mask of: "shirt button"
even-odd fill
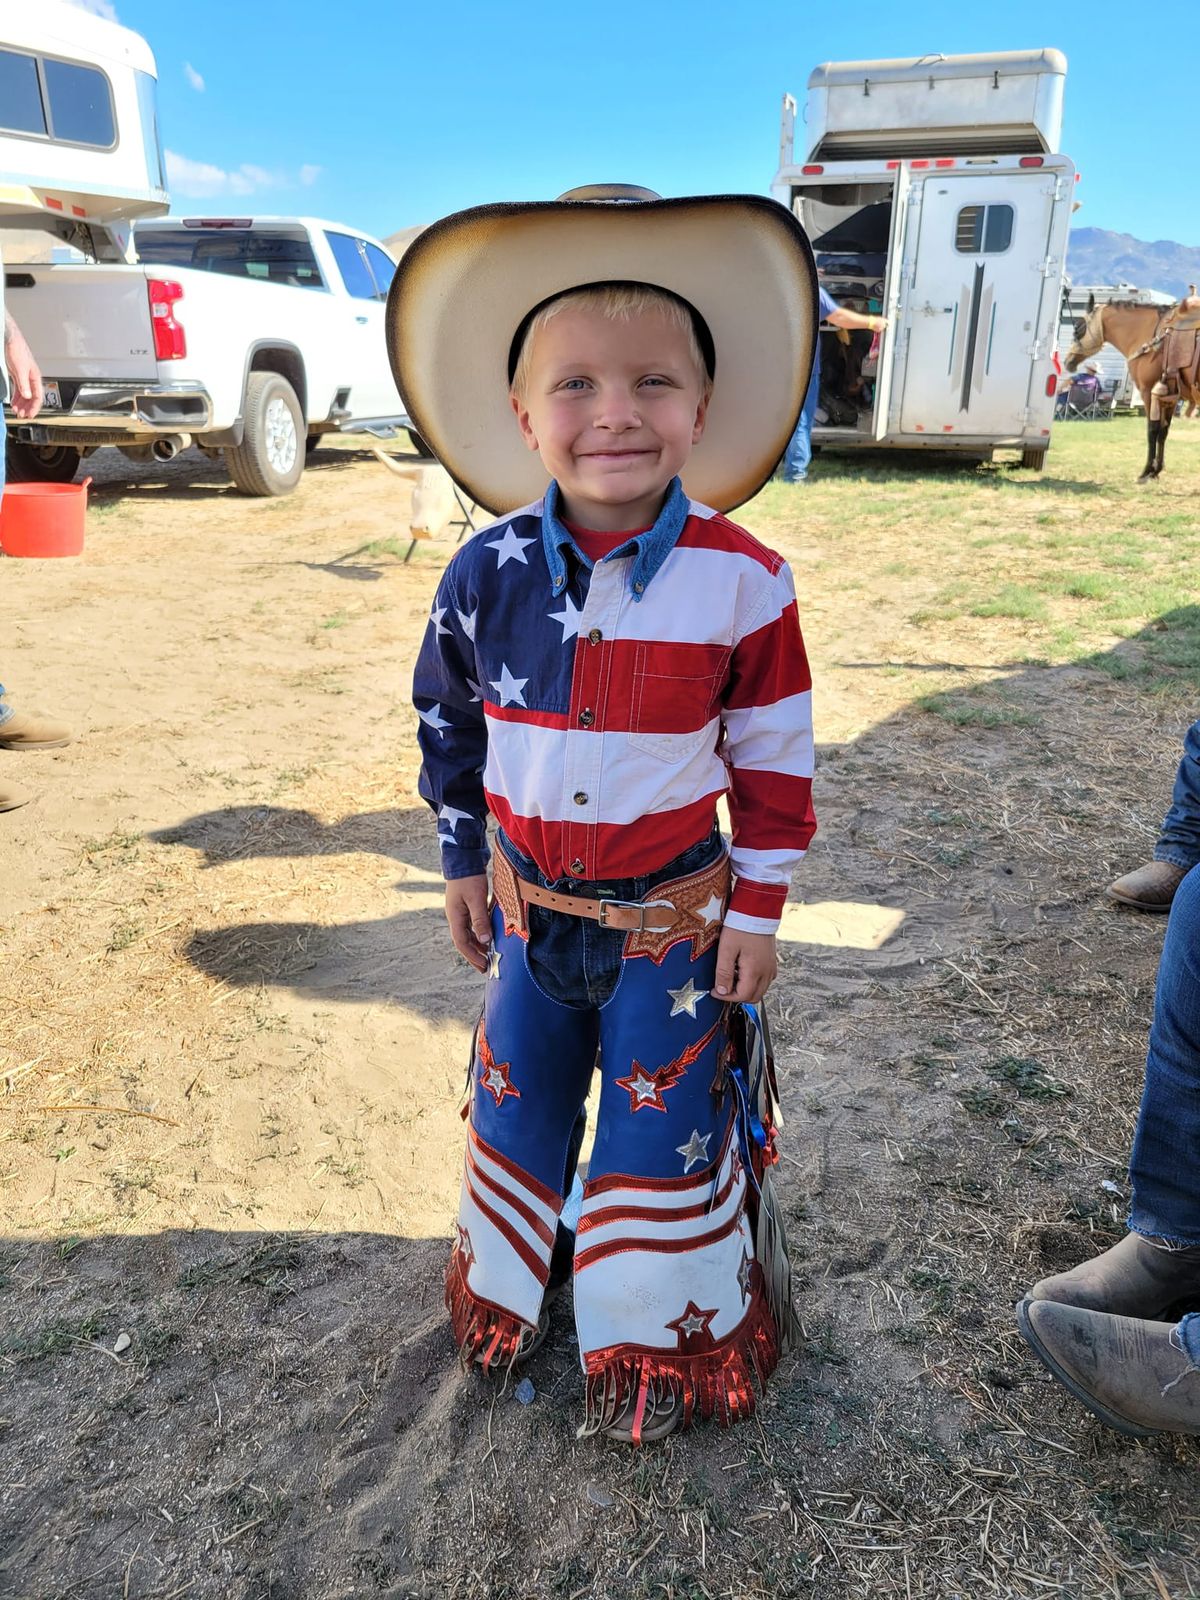
[[[580,806],[586,805],[589,799],[588,794],[582,791],[578,791],[573,795],[574,803]]]
[[[583,861],[577,858],[571,864],[571,871],[577,877],[581,877],[585,869],[585,865]]]
[[[588,640],[590,644],[595,645],[601,642],[603,636],[601,630],[594,628],[588,633]]]
[[[639,581],[634,583],[634,589],[636,593],[640,594],[644,592],[645,586],[643,582]]]
[[[595,721],[594,713],[590,710],[586,709],[580,713],[578,721],[582,727],[591,727]]]

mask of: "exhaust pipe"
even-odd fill
[[[192,444],[192,435],[185,433],[162,436],[154,441],[151,448],[154,459],[164,462],[172,460],[180,453]]]

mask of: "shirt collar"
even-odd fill
[[[671,481],[662,510],[651,528],[632,537],[612,551],[605,560],[633,554],[630,575],[630,591],[634,601],[638,602],[676,544],[689,515],[690,507],[679,478]],[[552,480],[544,498],[542,510],[542,540],[553,591],[556,595],[563,591],[569,579],[565,551],[570,550],[577,560],[590,568],[592,564],[581,552],[558,514],[559,492],[558,483]]]

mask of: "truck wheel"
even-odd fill
[[[235,486],[246,494],[262,497],[283,496],[294,490],[304,469],[305,422],[298,399],[291,385],[279,374],[267,371],[251,372],[247,385],[244,409],[244,433],[242,445],[225,449],[226,462]]]
[[[6,451],[7,478],[13,482],[36,482],[69,483],[73,481],[78,471],[81,459],[80,450],[71,446],[40,446],[9,442]]]
[[[1022,452],[1020,465],[1024,468],[1038,472],[1043,471],[1046,455],[1046,449],[1027,449]]]
[[[413,428],[407,429],[410,442],[418,456],[432,460],[436,460],[434,454],[424,439]]]

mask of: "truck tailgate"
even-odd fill
[[[84,379],[118,381],[154,381],[158,376],[151,326],[146,267],[139,265],[101,264],[7,265],[5,304],[23,332],[46,379]]]

